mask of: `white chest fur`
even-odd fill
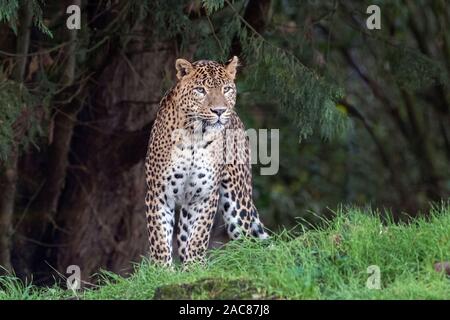
[[[217,192],[218,177],[220,173],[221,165],[220,157],[222,149],[222,142],[221,137],[217,135],[205,135],[200,139],[187,139],[185,137],[173,146],[171,156],[171,163],[165,174],[166,190],[166,194],[177,204],[181,205],[194,203],[209,198],[212,192]]]

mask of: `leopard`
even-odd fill
[[[247,237],[266,240],[270,235],[262,222],[252,197],[252,180],[249,139],[245,132],[245,128],[235,109],[237,90],[235,81],[239,61],[238,56],[234,56],[225,63],[209,60],[200,60],[193,62],[180,58],[175,60],[176,84],[162,97],[150,134],[145,162],[145,171],[147,190],[145,197],[146,215],[151,261],[167,266],[174,266],[173,242],[176,238],[178,256],[183,266],[195,262],[204,262],[214,220],[217,213],[222,215],[226,232],[231,240]],[[178,214],[178,223],[175,224],[175,209]]]

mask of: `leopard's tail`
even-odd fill
[[[251,213],[252,217],[251,228],[251,235],[257,238],[261,239],[265,239],[269,238],[269,234],[268,234],[266,229],[261,221],[259,217],[258,211],[254,205],[252,205],[252,209]]]

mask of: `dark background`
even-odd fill
[[[149,133],[162,95],[175,81],[174,63],[177,57],[225,61],[237,54],[242,64],[238,74],[238,112],[248,128],[280,128],[280,169],[276,176],[259,176],[259,166],[254,166],[254,197],[263,220],[270,229],[290,228],[298,224],[315,224],[324,216],[329,218],[340,204],[368,206],[391,212],[396,219],[425,214],[431,203],[448,198],[450,186],[449,72],[450,65],[450,8],[447,0],[389,1],[296,1],[290,0],[202,1],[46,0],[12,0],[0,2],[0,264],[20,277],[32,277],[36,283],[52,282],[55,269],[63,274],[69,264],[80,265],[84,279],[104,268],[124,275],[131,270],[131,261],[139,261],[147,252],[147,235],[144,213],[145,182],[143,165]],[[78,3],[82,12],[81,30],[66,29],[66,7]],[[366,28],[367,7],[376,3],[381,9],[381,31]],[[213,245],[225,240],[219,227],[214,232]]]

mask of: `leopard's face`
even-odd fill
[[[203,127],[223,128],[228,121],[233,112],[236,100],[236,87],[234,82],[236,71],[236,67],[238,62],[235,56],[228,64],[224,65],[218,63],[214,61],[198,61],[191,64],[187,61],[182,59],[178,59],[176,65],[178,71],[177,75],[179,79],[178,88],[180,93],[179,97],[181,100],[179,104],[181,109],[185,114],[187,119],[201,123]]]

